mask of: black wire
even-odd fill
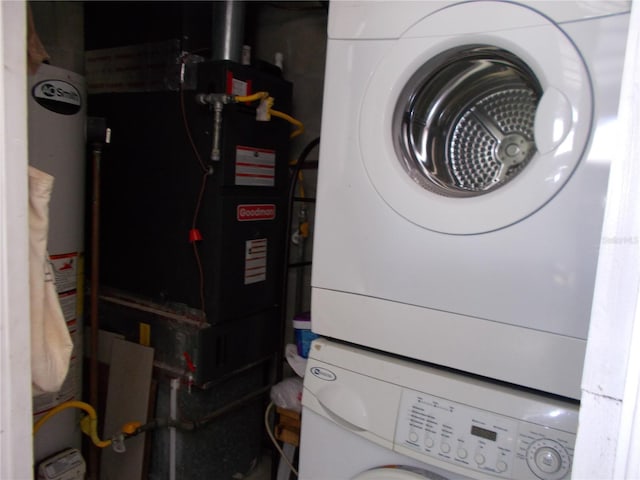
[[[282,284],[283,289],[281,300],[281,319],[280,346],[278,355],[282,355],[284,348],[283,344],[286,326],[288,282],[288,276],[290,248],[291,223],[293,216],[293,210],[292,205],[295,194],[298,176],[304,165],[308,156],[314,148],[318,146],[321,138],[319,136],[308,143],[303,149],[298,158],[291,176],[288,195],[288,204],[286,222],[286,229],[284,252],[283,269],[282,273],[283,277]],[[282,376],[282,361],[278,358],[276,374],[276,378],[279,382]]]

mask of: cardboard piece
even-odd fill
[[[106,439],[120,432],[123,425],[133,421],[146,422],[148,417],[149,397],[152,376],[154,349],[116,338],[112,342],[111,362],[104,425],[102,437]],[[145,433],[125,441],[126,451],[122,453],[117,453],[110,447],[102,449],[100,473],[101,480],[142,479],[144,460]]]

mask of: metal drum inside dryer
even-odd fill
[[[427,190],[446,196],[463,197],[480,195],[498,188],[519,174],[526,166],[535,154],[534,127],[536,112],[543,91],[533,72],[519,59],[507,51],[493,47],[477,45],[448,51],[419,69],[402,92],[396,108],[393,127],[396,151],[410,177]]]
[[[610,162],[616,153],[615,125],[629,14],[628,2],[512,2],[482,0],[467,2],[334,2],[330,9],[312,287],[313,330],[322,335],[571,398],[580,398],[580,380],[587,335]]]

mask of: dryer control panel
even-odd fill
[[[545,480],[558,480],[569,477],[575,439],[574,434],[502,415],[410,389],[403,389],[396,427],[395,450],[416,458],[416,454],[502,478],[539,478]]]

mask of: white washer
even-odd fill
[[[431,471],[420,468],[412,467],[405,465],[388,465],[381,467],[376,467],[365,471],[355,477],[354,480],[446,480],[448,479]]]
[[[300,480],[395,479],[478,479],[557,480],[570,478],[578,416],[577,403],[539,395],[439,369],[321,339],[313,342],[304,380],[299,476]],[[383,469],[390,464],[397,467]]]
[[[580,398],[580,384],[599,246],[604,206],[609,167],[616,150],[616,118],[629,14],[629,2],[514,2],[481,0],[466,2],[334,2],[330,7],[312,286],[313,329],[318,334],[576,399]]]

